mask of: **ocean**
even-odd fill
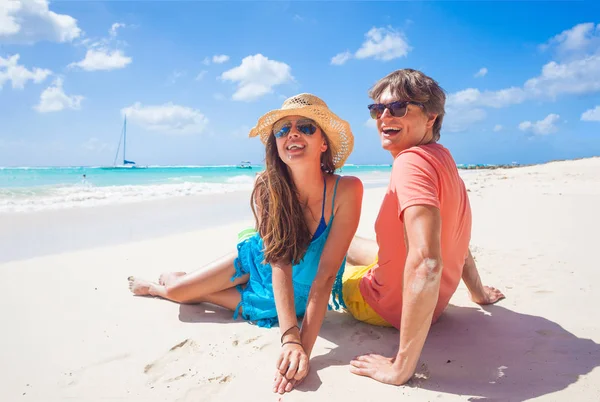
[[[228,166],[162,166],[122,169],[107,169],[100,167],[0,167],[0,212],[23,212],[80,207],[88,207],[194,195],[226,193],[251,190],[255,174],[264,170],[263,166],[253,164],[251,169]],[[345,165],[337,174],[359,176],[366,186],[385,185],[389,179],[391,165]]]

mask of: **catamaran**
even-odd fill
[[[113,166],[103,167],[103,169],[130,169],[135,168],[137,169],[146,167],[137,166],[135,162],[127,160],[126,157],[127,125],[127,119],[125,114],[124,121],[119,143],[115,157],[113,162]],[[123,143],[123,161],[121,165],[117,165],[117,161],[119,154],[121,143]]]

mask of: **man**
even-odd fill
[[[392,358],[375,355],[361,356],[351,362],[351,371],[356,374],[369,377],[384,383],[400,385],[408,381],[413,375],[431,324],[437,320],[448,304],[462,277],[469,290],[472,300],[480,304],[492,304],[505,297],[500,291],[482,284],[469,248],[471,232],[471,210],[465,186],[458,173],[455,162],[447,149],[438,143],[444,115],[445,93],[436,81],[419,71],[406,69],[393,72],[376,83],[368,95],[376,102],[369,106],[371,117],[375,119],[383,148],[389,151],[394,159],[389,185],[375,225],[377,243],[356,237],[348,253],[348,262],[356,267],[346,269],[343,282],[344,300],[349,310],[357,319],[374,325],[393,326],[400,330],[400,344],[398,354]]]

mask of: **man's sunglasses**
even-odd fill
[[[372,119],[379,119],[382,115],[387,108],[393,117],[404,117],[407,113],[409,104],[416,105],[422,107],[424,105],[418,102],[408,101],[398,101],[387,104],[383,104],[379,103],[367,105]]]
[[[297,131],[298,131],[305,135],[313,135],[317,130],[318,126],[313,120],[309,119],[300,119],[295,122],[296,127]],[[273,134],[276,138],[280,138],[288,135],[291,130],[293,126],[292,121],[284,121],[280,120],[274,124],[273,129]]]

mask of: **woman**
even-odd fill
[[[257,232],[238,242],[237,251],[196,272],[162,274],[157,284],[136,278],[130,278],[130,288],[134,294],[158,296],[180,303],[210,302],[233,310],[235,319],[240,312],[243,318],[267,327],[276,323],[280,325],[282,347],[278,361],[274,392],[288,392],[308,374],[308,360],[317,337],[332,293],[335,306],[343,305],[341,294],[341,281],[346,253],[359,223],[363,189],[361,180],[350,176],[340,177],[333,172],[342,166],[353,149],[353,136],[348,123],[334,114],[320,98],[309,94],[300,94],[286,100],[281,108],[264,114],[250,133],[251,137],[258,136],[266,146],[266,169],[257,177],[251,199]],[[304,315],[302,326],[298,327],[297,316]]]

